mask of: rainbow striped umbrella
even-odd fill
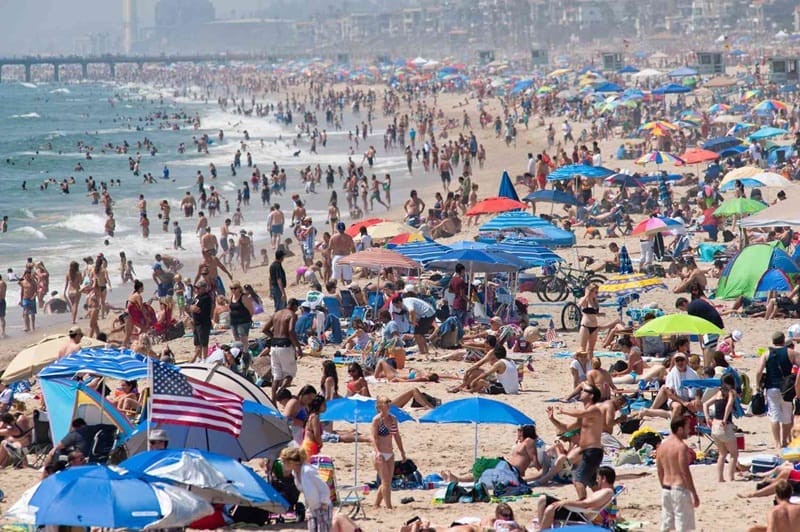
[[[787,104],[781,101],[773,99],[767,99],[760,102],[754,106],[754,111],[786,111],[788,108]]]
[[[748,101],[761,95],[761,90],[759,89],[753,89],[755,90],[750,90],[746,91],[742,99],[742,101]]]
[[[639,158],[635,161],[636,164],[645,165],[648,163],[653,162],[658,165],[666,163],[681,164],[685,162],[675,155],[671,153],[663,151],[652,151]]]
[[[643,221],[636,225],[631,233],[631,236],[635,236],[641,234],[651,235],[662,232],[673,231],[681,232],[685,231],[685,225],[675,219],[659,216],[651,216],[651,217]]]
[[[668,121],[662,120],[657,120],[655,121],[651,121],[646,123],[640,127],[640,130],[649,130],[658,129],[674,131],[678,131],[680,128],[676,125]]]
[[[726,112],[730,110],[732,106],[722,103],[712,104],[708,109],[708,112],[713,114],[717,113]]]

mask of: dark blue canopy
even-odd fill
[[[556,190],[539,190],[529,194],[522,199],[525,201],[559,203],[569,205],[578,205],[579,203],[576,197],[570,193]]]
[[[741,140],[732,136],[726,136],[722,137],[716,137],[708,140],[703,143],[703,148],[707,150],[718,152],[742,144]]]
[[[520,201],[518,195],[507,171],[504,171],[502,176],[500,185],[498,193],[498,197],[505,197],[516,201]]]
[[[639,69],[631,65],[627,65],[617,71],[618,74],[627,74],[638,73]]]
[[[692,89],[683,85],[672,83],[667,84],[657,88],[652,91],[653,94],[658,95],[672,94],[685,93],[691,92]]]
[[[603,167],[599,167],[580,164],[573,164],[558,168],[552,172],[547,177],[548,181],[558,181],[571,179],[578,175],[591,178],[604,178],[614,173],[613,171]]]

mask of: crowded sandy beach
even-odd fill
[[[800,325],[795,235],[800,111],[797,96],[746,65],[716,77],[650,65],[644,57],[618,72],[575,63],[532,73],[511,61],[481,66],[408,57],[384,72],[367,70],[344,83],[328,63],[293,65],[270,75],[243,67],[222,72],[203,67],[123,73],[133,82],[157,88],[174,113],[150,119],[123,144],[88,141],[74,147],[42,183],[27,182],[19,200],[36,213],[37,196],[73,188],[69,200],[98,226],[88,254],[60,258],[50,270],[39,256],[2,266],[2,387],[1,508],[8,526],[73,525],[35,509],[43,487],[87,467],[132,476],[137,455],[197,448],[244,462],[268,485],[259,499],[207,486],[197,492],[178,527],[335,530],[542,530],[583,522],[614,530],[799,530],[800,506],[792,505],[800,456],[794,416]],[[213,120],[181,109],[191,101],[212,102]],[[148,128],[173,130],[169,146],[147,142]],[[3,215],[0,242],[28,221]],[[97,454],[98,426],[112,425],[109,450]],[[153,151],[197,154],[174,165],[155,158]],[[184,413],[168,409],[186,388],[195,402]],[[93,157],[114,165],[113,175],[92,174]],[[186,434],[203,429],[206,447]],[[172,489],[192,484],[165,476]],[[136,101],[123,96],[108,105]]]

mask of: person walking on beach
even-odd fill
[[[785,345],[785,335],[781,332],[775,332],[772,337],[773,344],[766,355],[761,356],[756,374],[756,389],[764,389],[775,447],[777,450],[789,445],[793,422],[793,405],[791,400],[787,401],[783,399],[782,390],[784,377],[791,375],[793,366],[800,364],[800,354]]]
[[[296,336],[295,327],[297,317],[298,301],[293,297],[287,303],[286,307],[275,312],[267,321],[262,329],[262,333],[269,336],[270,354],[270,364],[273,380],[271,389],[273,403],[279,391],[290,386],[297,373],[297,359],[302,356],[302,348]]]
[[[200,278],[195,285],[195,296],[191,304],[187,309],[192,317],[193,323],[193,332],[194,354],[192,362],[202,361],[207,357],[209,340],[212,322],[212,317],[213,301],[208,290],[208,284],[206,280]]]
[[[332,260],[333,280],[342,282],[348,285],[352,280],[353,271],[351,267],[347,265],[340,265],[338,261],[346,256],[356,252],[356,248],[353,238],[345,232],[346,226],[342,221],[337,223],[337,233],[331,237],[330,246]]]
[[[270,294],[274,303],[275,311],[278,312],[286,307],[286,275],[282,263],[285,256],[285,252],[279,249],[275,254],[275,259],[269,268],[269,278]]]
[[[25,328],[23,332],[31,332],[35,330],[36,302],[37,286],[33,276],[32,268],[26,268],[22,278],[19,282],[20,290],[20,299],[19,304],[22,309],[22,314]]]
[[[285,219],[284,215],[280,209],[280,205],[276,203],[272,207],[267,219],[267,224],[269,231],[273,250],[277,249],[283,234]]]
[[[7,338],[6,329],[6,303],[7,283],[3,279],[1,274],[0,276],[0,338]]]
[[[671,434],[659,446],[656,460],[658,477],[661,488],[662,511],[661,520],[661,532],[667,532],[673,529],[677,532],[687,532],[695,530],[694,509],[700,506],[699,497],[695,488],[689,465],[691,451],[684,441],[688,436],[688,417],[680,416],[672,419],[670,426]]]

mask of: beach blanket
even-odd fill
[[[593,356],[604,358],[624,358],[624,354],[620,352],[606,351],[595,351]],[[568,351],[559,351],[551,355],[554,358],[570,358],[574,356],[574,352]]]

